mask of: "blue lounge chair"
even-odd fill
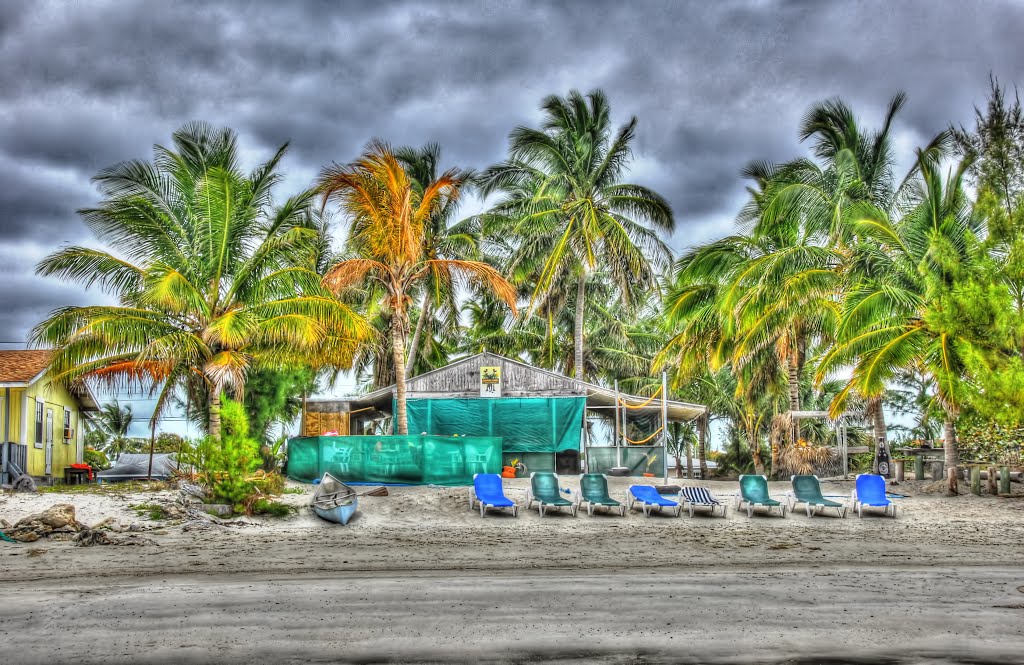
[[[689,515],[692,519],[695,507],[709,508],[712,516],[714,516],[716,508],[721,507],[722,518],[726,517],[727,505],[713,496],[706,488],[700,487],[683,487],[680,492],[680,496],[683,502],[683,507],[688,509]]]
[[[513,501],[505,496],[503,492],[502,480],[498,474],[474,474],[473,478],[474,484],[470,491],[470,506],[471,510],[475,508],[475,504],[479,503],[480,516],[484,517],[487,508],[511,508],[514,517],[518,517],[518,505]]]
[[[681,514],[682,504],[678,502],[666,498],[659,493],[655,487],[646,485],[634,485],[629,488],[627,495],[627,509],[632,511],[633,505],[639,503],[645,515],[649,517],[651,512],[651,508],[655,506],[660,513],[663,507],[675,508],[675,516],[677,517]]]
[[[739,475],[740,490],[736,495],[736,509],[741,509],[745,506],[749,517],[752,517],[755,506],[765,506],[770,514],[772,507],[778,507],[781,516],[785,518],[786,504],[771,498],[768,489],[767,478],[763,475]]]
[[[859,517],[863,518],[863,507],[882,507],[886,516],[891,512],[891,517],[896,518],[896,504],[886,497],[885,479],[881,476],[869,474],[859,474],[856,478],[855,488],[851,497],[854,509],[858,512]]]
[[[575,518],[579,505],[576,501],[567,499],[562,495],[557,475],[551,472],[535,472],[530,474],[531,486],[528,490],[526,506],[528,510],[535,500],[538,504],[538,511],[542,518],[547,508],[554,507],[558,508],[568,507],[571,514]]]

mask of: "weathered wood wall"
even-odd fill
[[[410,379],[408,383],[408,398],[439,397],[480,397],[480,366],[501,366],[501,396],[506,397],[557,396],[586,395],[584,388],[575,380],[512,362],[490,354],[484,354],[456,362],[450,366]]]

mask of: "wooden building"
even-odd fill
[[[602,469],[608,466],[607,459],[639,469],[631,460],[646,459],[647,471],[656,457],[659,476],[666,466],[663,442],[653,424],[694,420],[707,410],[703,405],[617,394],[614,390],[535,367],[516,360],[486,352],[460,359],[445,367],[410,378],[406,383],[410,434],[501,436],[504,462],[519,458],[532,470],[555,470],[561,473],[579,473],[581,452],[596,451],[589,466],[597,466],[597,456],[603,460]],[[342,399],[310,399],[305,402],[301,427],[303,436],[389,434],[396,400],[394,385],[364,395]],[[629,436],[631,426],[647,421],[645,445],[631,445],[642,439]]]

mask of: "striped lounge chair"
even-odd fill
[[[683,487],[679,493],[685,507],[688,511],[690,517],[693,517],[695,507],[705,507],[710,509],[712,517],[715,513],[716,507],[720,507],[722,517],[726,517],[727,504],[717,499],[710,493],[708,489],[701,487]]]

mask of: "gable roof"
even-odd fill
[[[53,350],[0,350],[0,387],[7,387],[14,388],[27,386],[42,378],[50,362]],[[83,411],[94,411],[98,409],[98,402],[89,387],[84,382],[70,387],[69,391],[78,399]]]
[[[532,372],[564,380],[568,383],[579,387],[579,393],[586,396],[588,408],[613,408],[617,399],[623,404],[632,409],[643,408],[660,411],[663,402],[649,398],[621,393],[617,395],[614,390],[566,376],[561,373],[536,367],[515,359],[486,351],[458,359],[447,365],[416,376],[407,380],[407,386],[411,386],[425,378],[467,363],[481,356],[493,360],[498,360],[525,368]],[[391,402],[396,386],[393,384],[369,393],[349,398],[324,398],[306,400],[311,403],[343,401],[358,407],[372,407],[385,411],[391,411]],[[707,412],[707,406],[668,399],[665,405],[670,421],[690,421]]]
[[[49,350],[1,350],[0,355],[0,383],[10,383],[27,384],[40,377],[47,367],[53,352]]]

